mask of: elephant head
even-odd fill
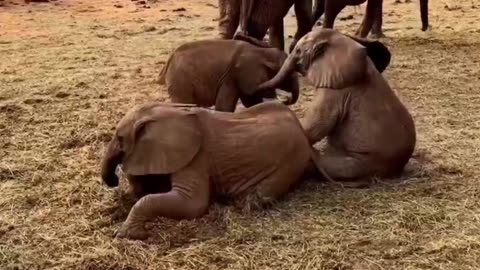
[[[118,186],[118,178],[115,172],[117,165],[123,164],[122,170],[128,175],[170,174],[186,166],[199,151],[202,138],[195,113],[185,111],[181,111],[159,106],[160,103],[153,103],[135,108],[128,112],[119,123],[114,136],[107,147],[101,166],[101,177],[106,184],[111,187]],[[172,106],[179,106],[174,104]]]
[[[292,52],[285,61],[282,67],[275,77],[259,86],[258,90],[273,88],[280,85],[285,78],[295,71],[302,73],[316,87],[340,89],[347,87],[365,78],[370,59],[378,72],[383,72],[390,63],[391,54],[388,49],[381,42],[358,38],[344,35],[332,29],[317,29],[304,36],[297,44]]]
[[[253,37],[245,35],[241,33],[237,33],[234,37],[235,40],[240,40],[249,43],[258,47],[262,48],[264,52],[263,55],[265,59],[263,64],[269,72],[270,77],[273,77],[282,67],[288,55],[283,51]],[[258,96],[271,98],[276,95],[274,93],[276,87],[277,88],[291,93],[291,97],[283,103],[287,105],[295,104],[299,97],[299,88],[298,77],[293,72],[287,76],[274,88],[266,89],[259,91],[254,91],[247,94]]]

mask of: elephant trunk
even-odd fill
[[[272,79],[261,84],[257,87],[256,91],[265,91],[269,89],[273,89],[278,88],[281,83],[290,76],[291,76],[295,69],[297,61],[297,56],[293,53],[287,57],[287,58],[278,72]],[[296,91],[292,92],[292,99],[294,99],[294,95],[297,95],[297,100],[298,98],[298,93],[293,93]]]
[[[429,26],[428,19],[428,0],[420,0],[420,9],[422,25],[422,31],[426,31],[427,30]]]
[[[101,164],[101,176],[103,181],[106,185],[110,187],[114,187],[118,186],[119,182],[118,177],[115,172],[117,166],[122,162],[123,156],[123,151],[120,149],[118,141],[116,138],[113,138],[109,144],[106,151]]]
[[[282,88],[280,89],[287,91],[291,93],[291,97],[288,101],[283,104],[287,105],[291,105],[294,104],[298,101],[299,95],[300,90],[299,83],[298,79],[296,75],[292,74],[287,80],[284,84],[285,86]]]

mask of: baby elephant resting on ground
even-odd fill
[[[246,108],[262,102],[265,97],[275,98],[275,89],[266,89],[262,91],[253,92],[257,85],[270,79],[278,72],[287,56],[285,52],[253,38],[239,34],[234,38],[238,40],[205,40],[186,43],[177,48],[170,56],[160,75],[159,83],[166,84],[172,102],[194,104],[203,107],[209,107],[215,105],[215,110],[230,112],[234,111],[239,98]],[[297,101],[299,93],[298,80],[296,74],[290,74],[276,87],[291,93],[292,97],[284,104],[289,105]]]
[[[391,55],[388,49],[381,42],[349,37],[329,29],[311,31],[299,41],[279,72],[273,79],[259,86],[259,90],[272,88],[296,70],[304,74],[308,82],[316,88],[316,95],[310,105],[302,123],[312,144],[320,141],[326,136],[328,140],[327,147],[318,161],[318,165],[325,169],[326,173],[334,179],[341,180],[358,180],[373,177],[390,177],[401,173],[412,154],[416,143],[416,135],[414,123],[410,114],[391,89],[381,73],[389,65]]]
[[[159,216],[177,219],[189,219],[199,217],[206,213],[212,200],[220,198],[245,199],[247,194],[250,198],[257,199],[252,202],[261,205],[284,196],[291,188],[301,180],[307,167],[312,164],[313,150],[295,114],[285,105],[275,102],[266,102],[236,113],[217,112],[209,109],[187,107],[177,104],[153,103],[140,106],[127,113],[117,126],[115,136],[109,144],[102,163],[102,179],[109,187],[118,186],[118,178],[115,173],[116,165],[123,164],[122,168],[138,196],[143,196],[132,208],[126,220],[117,233],[117,237],[123,237],[135,239],[144,239],[148,236],[143,224],[147,221]]]

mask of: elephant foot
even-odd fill
[[[426,25],[428,26],[422,26],[421,30],[424,32],[431,29],[430,25]]]
[[[344,181],[326,180],[332,185],[343,189],[347,188],[358,189],[369,188],[372,186],[373,182],[372,180],[368,179],[360,179],[362,180],[352,181]]]
[[[370,37],[374,39],[386,38],[386,36],[383,32],[379,31],[381,32],[376,32],[371,34]]]
[[[361,25],[360,28],[359,27],[355,33],[355,36],[362,38],[367,38],[365,37],[369,34],[367,32],[365,35],[365,31],[363,29],[363,25]]]
[[[125,221],[120,227],[114,234],[115,239],[116,238],[121,238],[133,240],[144,240],[148,238],[148,233],[145,229],[143,223],[133,223]]]

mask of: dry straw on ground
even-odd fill
[[[110,190],[99,182],[98,162],[115,124],[131,105],[154,99],[165,100],[165,94],[154,81],[169,52],[184,41],[211,37],[216,34],[216,0],[160,0],[143,4],[127,1],[90,0],[86,1],[61,0],[43,4],[13,5],[11,0],[0,6],[0,269],[480,269],[480,200],[479,196],[480,108],[480,4],[467,0],[456,0],[457,9],[447,9],[441,1],[431,1],[431,32],[421,33],[417,1],[393,5],[393,0],[385,1],[385,41],[393,52],[392,64],[384,74],[415,117],[418,134],[417,149],[402,178],[367,189],[338,189],[310,181],[268,211],[243,214],[231,208],[215,205],[207,216],[195,221],[158,220],[152,228],[154,236],[146,242],[112,240],[112,234],[124,219],[131,204],[123,186],[118,190]],[[361,19],[361,14],[353,14],[353,20],[346,17],[354,10],[346,9],[337,24],[337,28],[352,34]],[[308,87],[294,108],[300,116],[312,94]],[[289,15],[286,21],[288,34],[293,32],[294,19]]]

